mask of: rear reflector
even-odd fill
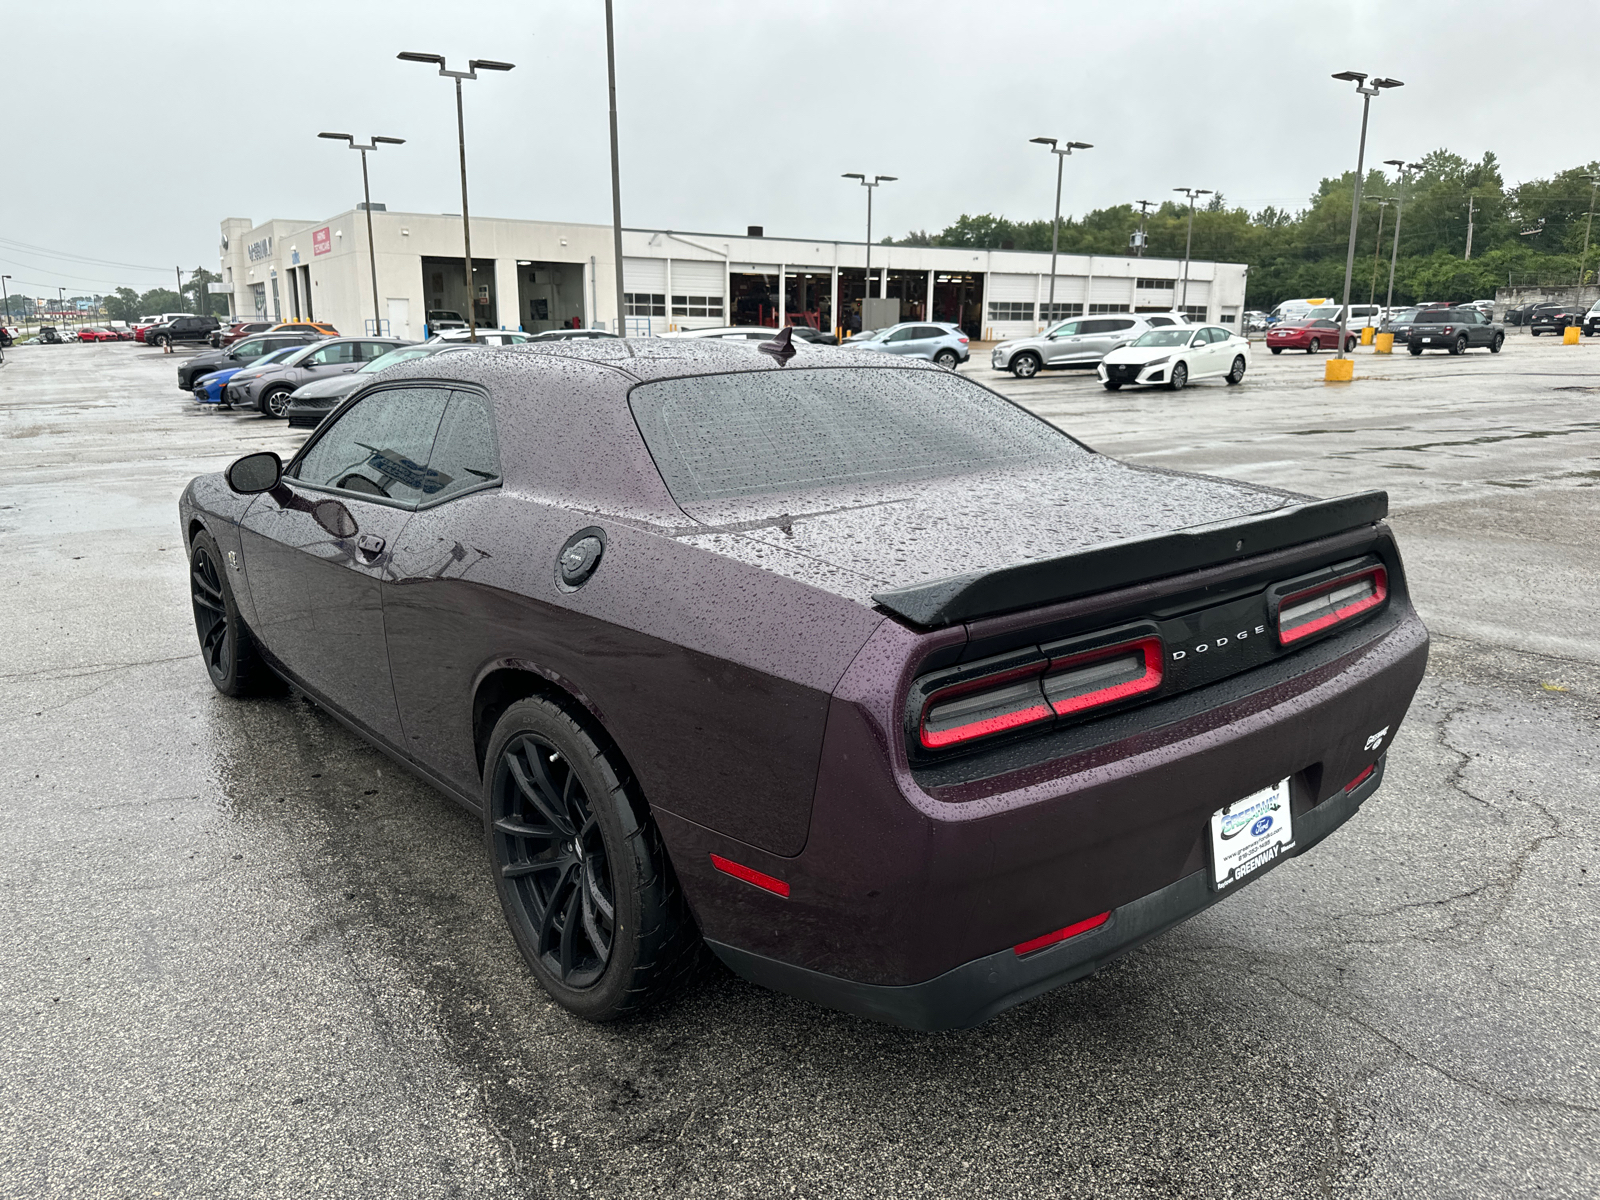
[[[1375,566],[1282,598],[1277,608],[1277,630],[1280,643],[1287,645],[1378,607],[1387,599],[1387,573],[1383,566]]]
[[[712,853],[710,858],[714,867],[724,873],[784,898],[789,898],[790,888],[787,883],[764,873],[716,854]]]
[[[1348,793],[1354,790],[1373,774],[1376,764],[1372,764],[1366,768],[1347,784],[1343,790]]]
[[[1074,937],[1104,925],[1109,919],[1111,912],[1107,911],[1058,930],[1027,941],[1014,947],[1014,951],[1017,956],[1023,956]]]
[[[1023,678],[1015,671],[971,682],[936,694],[926,708],[921,722],[920,737],[923,747],[938,749],[1049,719],[1053,714],[1040,688],[1039,677],[1045,664],[1041,662],[1022,671]]]
[[[1162,683],[1163,661],[1162,644],[1158,638],[1151,637],[1083,654],[1053,659],[1043,681],[1045,695],[1057,715],[1068,715],[1155,690]]]

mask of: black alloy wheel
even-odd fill
[[[1245,358],[1241,355],[1236,357],[1229,372],[1225,378],[1227,383],[1237,385],[1243,380],[1246,370]]]
[[[1042,365],[1040,358],[1031,352],[1023,352],[1012,359],[1011,370],[1015,377],[1022,379],[1032,378],[1038,373]]]
[[[958,367],[959,359],[955,352],[950,350],[944,350],[936,354],[933,361],[942,368],[953,371]]]
[[[1177,362],[1171,369],[1167,386],[1168,390],[1175,391],[1183,389],[1187,383],[1188,373],[1186,365],[1182,362]]]
[[[1496,354],[1500,353],[1504,343],[1504,335],[1501,333],[1497,333],[1494,338],[1489,347],[1492,354]]]
[[[263,392],[260,405],[262,412],[266,415],[275,418],[283,418],[287,415],[288,401],[291,390],[287,387],[279,386],[270,388]]]
[[[253,638],[241,619],[223,563],[223,556],[210,533],[200,531],[191,545],[190,564],[191,598],[197,634],[203,659],[212,682],[224,694],[237,697],[271,691],[276,679],[260,660]]]
[[[1468,339],[1465,334],[1461,334],[1455,339],[1450,348],[1450,354],[1458,356],[1465,353],[1468,347]]]
[[[497,723],[486,756],[484,819],[490,859],[502,907],[522,955],[545,990],[563,1007],[588,1020],[605,1021],[625,1016],[663,998],[679,986],[698,961],[701,943],[660,838],[616,750],[599,740],[567,710],[551,700],[535,698],[513,703]]]
[[[1307,349],[1307,354],[1314,354],[1320,352],[1321,346],[1320,339],[1314,338],[1309,341]]]

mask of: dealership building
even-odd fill
[[[211,290],[228,295],[230,314],[242,319],[321,320],[346,333],[376,332],[421,340],[432,312],[473,313],[479,326],[534,332],[564,326],[618,329],[611,226],[495,218],[472,219],[472,280],[467,282],[459,215],[388,212],[374,205],[370,254],[366,212],[359,207],[319,221],[226,219],[222,224],[220,281]],[[1193,319],[1236,325],[1243,309],[1247,268],[1241,264],[1190,261],[1170,259],[1059,255],[1052,305],[1049,254],[1011,250],[873,245],[871,249],[871,297],[898,301],[898,319],[959,323],[972,338],[995,339],[1031,334],[1056,319],[1096,313],[1186,310]],[[630,228],[623,231],[623,278],[626,328],[634,336],[730,324],[809,324],[817,328],[859,330],[868,281],[865,243],[765,236],[753,226],[744,236]]]

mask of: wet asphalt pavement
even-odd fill
[[[214,693],[196,652],[175,503],[186,480],[257,447],[291,451],[301,437],[260,417],[201,409],[174,388],[175,359],[133,345],[15,347],[0,374],[0,929],[0,1196],[1286,1196],[1301,1197],[1592,1196],[1600,1192],[1596,806],[1600,788],[1600,347],[1514,337],[1502,356],[1358,358],[1355,384],[1325,387],[1320,358],[1260,356],[1243,386],[1110,394],[1082,374],[1017,381],[990,372],[984,351],[967,368],[1105,451],[1142,463],[1214,473],[1322,494],[1388,488],[1416,602],[1436,637],[1428,677],[1392,749],[1384,788],[1324,845],[1090,979],[1022,1006],[973,1031],[929,1036],[879,1026],[756,989],[712,968],[653,1021],[597,1029],[566,1017],[531,982],[502,923],[474,819],[297,698],[240,703]]]

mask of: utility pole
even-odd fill
[[[10,324],[12,320],[9,305],[9,295],[4,282],[13,278],[9,275],[0,275],[0,298],[3,298],[6,323]]]
[[[187,311],[184,302],[182,291],[182,273],[181,269],[175,267],[178,288],[177,292],[178,296],[178,303],[180,311]]]
[[[1470,260],[1473,236],[1473,219],[1475,207],[1475,196],[1469,196],[1469,209],[1464,260]]]
[[[1145,232],[1146,228],[1146,219],[1149,207],[1155,202],[1147,200],[1139,200],[1140,216],[1138,243],[1136,249],[1136,256],[1142,258],[1145,252],[1146,240]]]
[[[1398,175],[1396,204],[1397,210],[1397,218],[1393,238],[1387,297],[1385,308],[1385,321],[1393,305],[1393,293],[1401,219],[1403,215],[1403,200],[1408,171],[1418,168],[1418,164],[1408,164],[1401,160],[1385,160],[1385,164],[1395,167]]]

